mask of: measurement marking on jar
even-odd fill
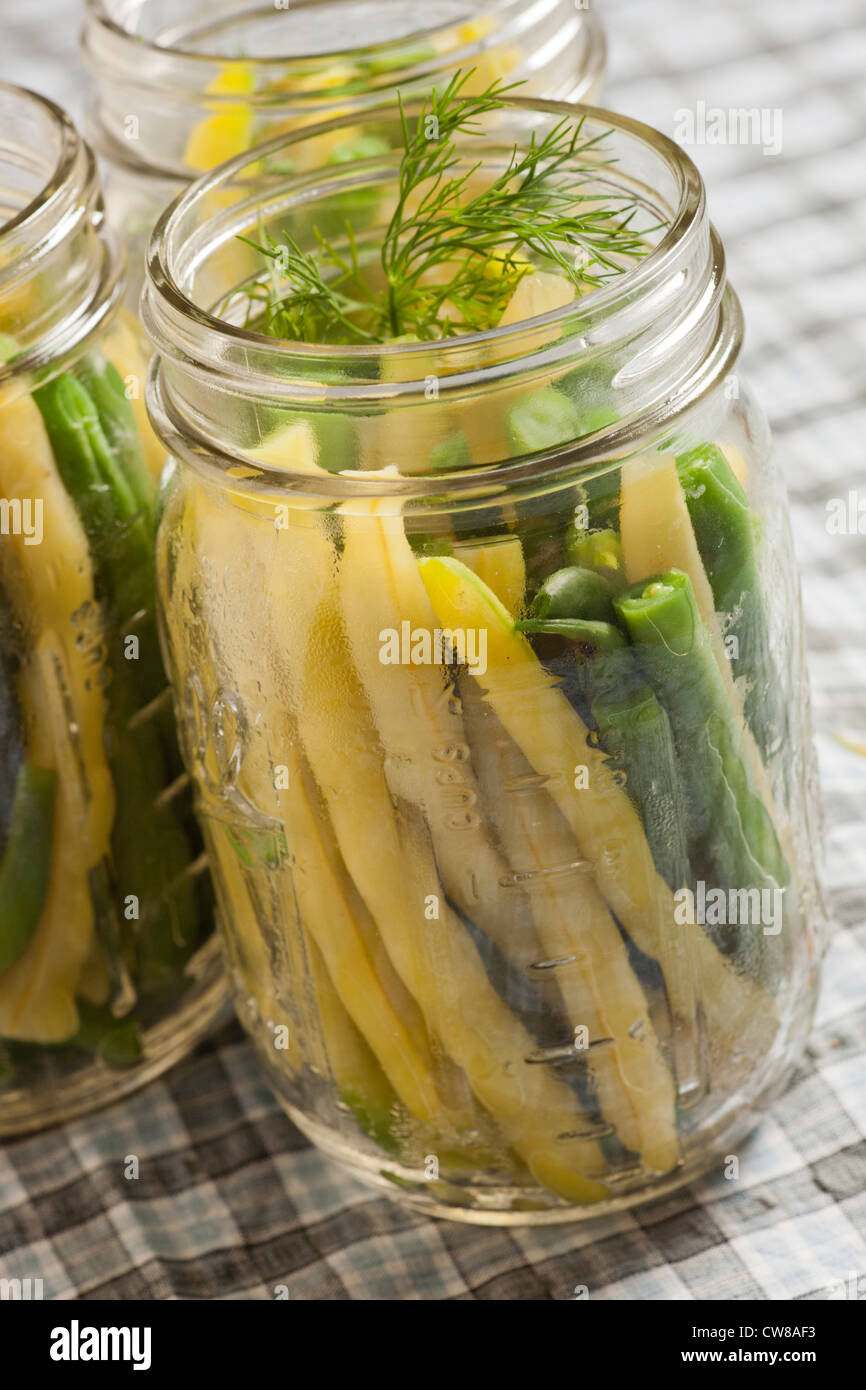
[[[707,1084],[705,1080],[691,1080],[677,1085],[677,1104],[682,1109],[692,1109],[707,1093]]]
[[[189,774],[185,772],[180,774],[159,793],[152,803],[155,808],[160,808],[168,804],[190,786],[191,780]]]
[[[611,1137],[616,1134],[615,1126],[601,1122],[599,1123],[580,1130],[567,1130],[556,1135],[556,1139],[561,1142],[574,1141],[593,1141]]]
[[[127,727],[130,731],[134,730],[154,718],[171,704],[171,690],[167,685],[162,692],[137,710],[128,720]]]
[[[577,958],[574,954],[531,963],[527,969],[532,970],[542,971],[556,968],[558,966],[574,962]]]
[[[188,864],[182,872],[178,879],[197,877],[208,870],[209,864],[208,858],[206,852],[202,852],[196,859]]]
[[[576,1053],[572,1044],[565,1044],[558,1047],[540,1050],[524,1057],[524,1062],[528,1065],[550,1064],[568,1060],[574,1060]]]
[[[537,884],[542,884],[553,878],[560,878],[576,873],[581,875],[591,873],[593,866],[588,860],[575,860],[566,864],[535,869],[518,871],[501,876],[498,881],[501,887],[514,887],[531,888]]]
[[[126,621],[124,625],[125,628],[133,628],[143,620],[148,617],[148,609],[144,608],[140,608],[133,613]],[[136,513],[132,520],[134,521],[141,513]]]
[[[627,1192],[635,1181],[644,1181],[646,1177],[646,1170],[639,1162],[624,1167],[612,1168],[605,1176],[604,1182],[611,1188],[615,1190],[619,1187],[624,1187]]]
[[[523,1060],[527,1065],[552,1064],[564,1061],[572,1061],[583,1053],[590,1049],[595,1049],[608,1046],[614,1042],[614,1038],[605,1038],[590,1041],[585,1047],[577,1049],[572,1042],[548,1048],[540,1049],[525,1056]]]
[[[506,779],[503,783],[503,791],[511,793],[532,792],[546,789],[550,780],[548,774],[526,773],[513,778]]]

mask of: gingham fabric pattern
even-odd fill
[[[506,1232],[426,1220],[362,1188],[314,1151],[277,1109],[237,1028],[232,1024],[164,1079],[112,1110],[0,1148],[0,1277],[41,1278],[46,1298],[269,1299],[285,1284],[292,1299],[571,1299],[585,1285],[591,1299],[821,1299],[866,1296],[866,763],[840,739],[866,740],[866,536],[828,532],[827,502],[856,488],[866,510],[866,83],[866,14],[862,0],[704,0],[608,0],[604,7],[612,57],[607,103],[675,135],[686,111],[753,107],[782,113],[781,152],[766,154],[760,144],[696,145],[690,150],[706,178],[712,215],[725,240],[732,279],[745,305],[748,330],[743,368],[769,413],[790,494],[803,583],[827,830],[827,881],[836,929],[827,954],[820,1008],[811,1042],[786,1092],[740,1155],[739,1181],[714,1176],[630,1214],[561,1227]],[[47,27],[40,8],[19,8],[4,24],[3,74],[56,94],[78,113],[82,88],[73,54],[77,6],[62,0]],[[139,1180],[122,1177],[127,1154],[140,1157]]]

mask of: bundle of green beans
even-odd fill
[[[584,712],[641,817],[658,871],[675,891],[703,879],[707,888],[730,892],[786,889],[792,876],[774,822],[764,765],[776,747],[783,722],[758,564],[756,527],[745,492],[721,448],[705,444],[676,457],[676,475],[694,536],[702,572],[692,576],[676,568],[628,583],[622,538],[611,517],[606,495],[600,525],[572,527],[566,544],[570,563],[541,580],[527,616],[517,624],[549,659],[551,638],[572,650],[580,668]],[[706,576],[716,613],[701,611],[693,584]],[[717,636],[732,630],[738,634],[727,675]]]
[[[202,936],[203,893],[195,866],[201,850],[188,802],[158,641],[152,551],[157,482],[147,465],[134,411],[117,368],[95,349],[67,370],[35,382],[30,394],[0,405],[0,471],[7,497],[23,450],[43,507],[44,534],[31,552],[4,539],[0,567],[4,619],[0,670],[0,1063],[5,1081],[44,1049],[93,1052],[115,1066],[135,1062],[141,1053],[141,1029],[184,989],[186,963]]]

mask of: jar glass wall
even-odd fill
[[[206,945],[210,918],[201,846],[179,753],[156,630],[152,549],[157,478],[165,457],[143,413],[144,358],[120,308],[124,261],[106,230],[93,157],[61,110],[28,92],[0,84],[0,713],[0,1134],[35,1128],[102,1103],[148,1080],[199,1036],[223,993],[213,940]]]
[[[797,586],[782,485],[771,461],[767,426],[737,368],[742,322],[694,165],[668,140],[625,118],[556,103],[511,102],[462,139],[459,165],[492,178],[558,121],[583,119],[583,137],[601,142],[583,194],[627,195],[649,254],[601,288],[494,330],[437,341],[340,346],[271,340],[247,326],[253,254],[236,236],[315,245],[315,227],[351,224],[360,262],[375,255],[392,210],[401,134],[391,111],[367,114],[380,151],[336,174],[286,175],[306,137],[275,141],[192,188],[161,220],[151,244],[142,318],[159,353],[148,387],[152,420],[173,457],[158,540],[158,584],[183,740],[216,879],[239,1014],[289,1115],[317,1144],[368,1181],[434,1213],[499,1224],[565,1220],[635,1202],[693,1178],[748,1133],[802,1046],[815,998],[823,917],[813,860],[818,836]]]
[[[142,249],[159,213],[189,179],[275,134],[375,105],[398,86],[405,94],[444,84],[456,69],[473,70],[471,82],[480,92],[496,80],[525,83],[525,92],[555,98],[591,101],[598,98],[606,61],[603,33],[595,12],[565,0],[436,0],[421,5],[414,0],[292,0],[291,5],[261,6],[249,0],[216,6],[203,0],[88,0],[83,40],[85,56],[95,80],[87,135],[104,162],[108,213],[130,250],[132,273],[129,303],[135,305],[143,267]],[[308,149],[312,163],[349,161],[358,154],[358,131],[347,127],[329,148]]]

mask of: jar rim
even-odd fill
[[[0,103],[8,106],[8,118],[0,135],[0,168],[8,158],[9,166],[30,171],[40,183],[33,195],[26,186],[21,190],[21,207],[0,226],[0,309],[16,348],[0,362],[0,381],[23,377],[50,364],[58,370],[69,357],[84,349],[119,306],[125,278],[126,257],[105,223],[97,165],[92,151],[66,112],[50,99],[14,83],[0,82]],[[39,282],[44,290],[26,312],[11,307],[19,297],[20,287]],[[14,121],[31,117],[44,122],[45,138],[15,135]]]
[[[383,358],[411,361],[434,350],[443,362],[458,363],[469,350],[519,341],[528,328],[561,328],[577,318],[583,323],[612,318],[622,306],[665,278],[674,254],[704,225],[706,206],[704,184],[694,162],[673,140],[640,121],[599,107],[513,95],[502,103],[502,109],[543,113],[600,122],[609,130],[623,132],[662,156],[678,185],[677,206],[660,241],[637,264],[561,308],[515,323],[431,342],[334,345],[279,339],[233,324],[201,307],[182,290],[163,251],[173,234],[196,203],[239,176],[244,168],[292,145],[358,123],[357,112],[277,136],[229,160],[191,183],[164,210],[151,232],[146,253],[147,272],[141,310],[151,320],[156,295],[173,314],[181,314],[189,324],[213,336],[214,344],[254,346],[263,358],[292,356],[308,360],[360,362]],[[394,103],[385,103],[364,112],[368,120],[382,114],[395,115]],[[408,114],[422,110],[421,102],[406,104]],[[225,356],[216,345],[212,355],[215,363]],[[160,352],[165,342],[155,341]]]
[[[157,0],[87,0],[81,46],[95,82],[87,102],[86,135],[110,167],[151,186],[162,208],[176,190],[214,164],[206,143],[203,157],[198,142],[204,122],[224,114],[231,125],[241,104],[250,121],[261,127],[246,144],[258,144],[271,132],[326,120],[352,108],[362,113],[402,91],[424,93],[459,69],[513,70],[536,89],[543,76],[546,96],[573,101],[594,99],[605,71],[607,48],[603,23],[594,9],[580,7],[575,0],[459,0],[460,11],[395,38],[385,31],[394,21],[390,4],[375,8],[384,31],[380,42],[357,46],[359,36],[352,8],[359,0],[337,0],[333,27],[339,47],[324,51],[333,38],[326,32],[319,52],[299,55],[290,40],[241,44],[239,53],[203,51],[179,44],[192,42],[197,17],[194,11],[186,29],[151,26],[151,38],[134,30]],[[273,13],[248,1],[222,16],[222,27],[244,39],[245,26]],[[202,36],[206,47],[218,47],[218,40],[207,42],[214,20],[200,0],[190,1],[211,27]],[[327,0],[290,0],[302,16]],[[243,49],[268,50],[253,58]],[[346,25],[340,25],[340,7],[345,7]],[[430,16],[429,7],[419,6],[421,16]]]
[[[58,150],[53,168],[37,192],[11,217],[0,222],[0,250],[4,242],[36,220],[49,202],[56,197],[72,175],[83,144],[77,129],[65,111],[49,98],[28,88],[6,81],[0,81],[0,93],[20,102],[22,109],[30,106],[34,111],[48,117],[58,140]],[[0,145],[0,168],[3,163],[3,151]]]
[[[466,12],[432,25],[415,28],[405,35],[366,45],[297,54],[237,55],[186,48],[178,44],[161,44],[135,32],[110,16],[107,0],[85,0],[85,20],[140,58],[143,49],[164,59],[186,61],[204,66],[217,63],[228,71],[241,71],[250,67],[279,68],[331,66],[335,59],[357,57],[371,52],[397,54],[403,47],[408,50],[422,38],[431,39],[444,36],[461,25],[514,15],[529,22],[523,0],[486,0],[480,5],[473,5],[473,0],[466,0]],[[605,49],[604,33],[599,18],[591,8],[577,9],[578,17],[592,37],[593,72],[603,64]],[[478,45],[470,41],[443,51],[440,56],[448,56],[448,67],[460,66],[459,53],[478,51]],[[267,104],[268,93],[245,93],[244,101],[252,105]],[[315,6],[321,0],[299,0],[300,6]],[[237,100],[237,94],[222,94],[225,101]],[[348,0],[332,0],[339,4]],[[235,17],[243,19],[243,12]],[[220,94],[212,94],[219,101]]]
[[[189,437],[185,421],[174,405],[161,358],[153,356],[148,371],[147,402],[150,419],[169,456],[186,464],[206,476],[217,473],[235,487],[240,476],[249,490],[289,491],[329,505],[360,499],[365,507],[371,499],[424,499],[428,510],[438,506],[446,512],[463,497],[475,506],[506,491],[548,483],[555,475],[565,487],[604,460],[603,467],[612,466],[639,447],[646,436],[669,428],[675,419],[703,401],[719,380],[723,379],[734,369],[743,337],[742,305],[729,285],[722,296],[718,326],[707,354],[708,372],[689,377],[680,389],[636,419],[610,426],[568,444],[557,445],[541,453],[453,471],[444,475],[425,473],[403,475],[361,470],[314,474],[263,462],[253,454],[229,449],[209,438],[206,443]]]

